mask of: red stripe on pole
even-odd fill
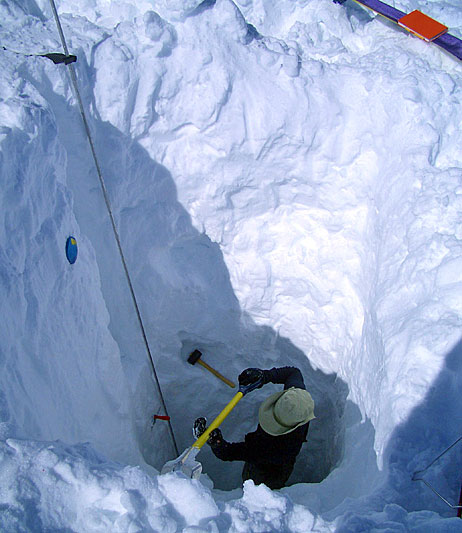
[[[154,415],[154,419],[157,420],[157,419],[162,420],[170,421],[170,417],[165,415]]]

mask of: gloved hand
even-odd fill
[[[223,442],[223,438],[221,430],[219,428],[215,428],[217,429],[212,430],[208,439],[207,442],[212,448],[218,446],[220,446]]]
[[[207,427],[207,419],[204,417],[199,417],[194,421],[193,428],[192,432],[194,437],[196,440],[206,431]]]
[[[193,435],[196,440],[206,431],[207,419],[204,417],[200,417],[195,420],[193,427]],[[220,429],[216,427],[210,434],[207,442],[211,447],[218,446],[222,444],[224,440]]]
[[[256,368],[248,368],[241,373],[238,378],[239,384],[243,386],[247,386],[261,381],[261,384],[257,388],[261,388],[265,384],[264,375],[264,371],[260,369]]]

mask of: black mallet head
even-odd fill
[[[202,353],[198,350],[196,349],[190,354],[187,360],[191,365],[193,365],[199,360],[202,355]]]

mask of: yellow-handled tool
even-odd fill
[[[219,427],[224,420],[244,395],[240,390],[214,420],[204,433],[193,443],[192,447],[199,450],[207,441],[209,437],[211,432],[215,429]]]
[[[229,380],[202,360],[201,359],[202,353],[196,349],[189,355],[187,361],[193,366],[196,362],[205,368],[225,383],[232,388],[234,388],[235,384]]]
[[[167,462],[161,470],[161,474],[178,471],[182,472],[191,478],[198,479],[202,471],[202,465],[195,459],[201,448],[207,441],[212,431],[220,426],[221,424],[245,394],[259,387],[261,383],[260,381],[246,386],[241,385],[238,392],[213,421],[204,433],[194,442],[192,446],[186,449],[177,459]]]

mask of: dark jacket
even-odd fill
[[[250,473],[249,477],[256,481],[255,477],[272,488],[280,488],[288,478],[294,466],[296,458],[303,444],[306,440],[309,422],[287,434],[279,436],[272,436],[266,433],[259,424],[255,431],[247,434],[243,442],[229,443],[223,440],[219,445],[212,447],[213,453],[220,459],[226,461],[244,461],[248,464],[247,469]],[[305,385],[300,370],[294,367],[282,367],[264,371],[264,383],[283,384],[285,390],[293,387],[305,389]],[[253,476],[251,471],[258,472],[258,476]],[[285,479],[281,486],[280,479]]]

